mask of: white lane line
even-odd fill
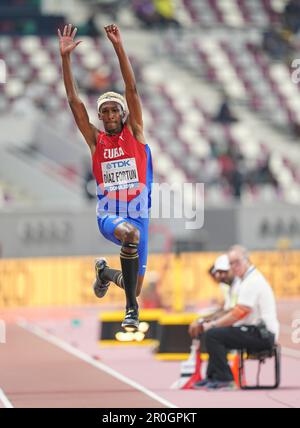
[[[2,389],[0,389],[0,402],[2,402],[5,408],[14,408],[12,404],[7,397]]]
[[[102,363],[96,361],[85,353],[74,348],[66,342],[54,336],[49,334],[39,327],[31,325],[22,319],[17,322],[18,326],[42,339],[52,344],[98,369],[110,375],[133,388],[138,390],[152,399],[156,401],[169,408],[179,408],[177,406],[154,393],[141,385],[130,379],[106,365]]]

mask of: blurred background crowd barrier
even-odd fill
[[[76,257],[71,258],[9,259],[0,261],[0,308],[8,308],[21,306],[30,307],[37,307],[99,304],[99,300],[94,295],[91,286],[94,280],[93,257]],[[214,253],[184,253],[177,256],[172,254],[156,255],[151,255],[149,259],[149,267],[142,299],[142,307],[147,308],[161,307],[172,311],[193,310],[197,309],[200,303],[212,303],[221,297],[219,287],[214,283],[208,273],[218,254]],[[256,252],[252,254],[252,260],[256,265],[266,276],[270,282],[278,298],[291,298],[298,297],[300,293],[299,279],[300,275],[300,251],[279,251],[277,252]],[[123,307],[123,291],[112,284],[103,304]],[[119,257],[110,257],[110,266],[118,268],[119,263]]]

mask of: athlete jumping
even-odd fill
[[[149,214],[151,206],[151,189],[153,178],[151,153],[144,137],[141,101],[137,90],[135,76],[122,42],[120,31],[116,25],[110,25],[105,28],[107,37],[112,44],[118,59],[125,86],[125,98],[121,95],[110,91],[100,96],[97,103],[98,117],[103,122],[104,133],[90,123],[87,111],[77,92],[71,68],[71,54],[81,41],[74,41],[78,29],[69,24],[64,27],[63,32],[58,31],[64,83],[68,101],[78,127],[90,149],[92,157],[93,171],[97,184],[98,203],[97,208],[97,217],[99,229],[105,238],[120,246],[121,271],[109,268],[106,259],[97,259],[95,264],[96,278],[94,285],[94,291],[97,297],[101,298],[106,295],[111,281],[124,290],[126,297],[126,312],[122,327],[128,331],[137,331],[139,324],[139,314],[137,298],[141,291],[147,266],[148,246]]]

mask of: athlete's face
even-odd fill
[[[118,103],[114,102],[107,102],[102,105],[100,110],[99,113],[99,119],[103,121],[104,127],[106,132],[110,134],[115,134],[120,133],[122,129],[122,125],[123,113],[121,106]]]

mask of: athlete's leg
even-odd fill
[[[101,274],[101,279],[106,282],[112,282],[122,289],[124,289],[124,284],[123,275],[122,271],[109,268],[110,267],[106,266]],[[145,275],[139,275],[138,278],[136,293],[136,297],[139,297],[141,293]]]
[[[138,248],[140,240],[140,231],[130,223],[124,222],[117,226],[115,230],[115,236],[122,244],[121,254],[120,254],[123,277],[124,288],[126,296],[126,308],[138,308],[136,297],[139,267],[139,261]]]
[[[136,297],[139,297],[141,293],[142,288],[145,276],[146,275],[139,275],[138,278],[137,288],[136,293]]]
[[[121,259],[122,271],[110,269],[104,259],[98,259],[97,263],[100,267],[98,276],[102,284],[101,293],[98,297],[102,296],[103,285],[108,284],[112,281],[125,290],[126,298],[126,316],[122,325],[126,328],[136,329],[138,326],[138,304],[136,298],[140,295],[144,279],[147,264],[148,230],[149,222],[140,220],[126,219],[116,216],[107,216],[98,220],[100,230],[104,237],[122,247],[121,254]]]
[[[108,290],[111,281],[112,281],[122,288],[124,288],[121,271],[113,270],[108,268],[106,259],[101,258],[96,260],[95,267],[96,275],[96,279],[93,286],[94,291],[95,295],[99,298],[103,298],[106,294]],[[121,245],[121,243],[114,235],[115,228],[120,224],[126,221],[123,218],[115,215],[107,215],[102,217],[98,217],[98,226],[101,233],[106,239],[118,245]],[[103,275],[108,271],[109,275]]]
[[[115,216],[107,216],[98,220],[99,227],[103,236],[122,247],[120,256],[122,272],[109,269],[105,259],[98,259],[96,262],[96,271],[98,263],[99,267],[97,277],[98,283],[102,285],[99,287],[96,282],[94,286],[95,294],[99,297],[103,297],[107,290],[110,280],[115,282],[124,289],[126,297],[126,314],[125,319],[122,325],[125,328],[137,329],[139,324],[138,315],[138,305],[136,295],[138,282],[139,266],[139,254],[138,252],[140,240],[140,232],[139,228],[133,225],[121,217]],[[105,291],[103,295],[103,290]]]
[[[118,226],[125,223],[130,223],[130,225],[134,226],[140,230],[140,242],[138,250],[140,263],[138,277],[138,281],[136,293],[137,297],[140,295],[145,275],[147,262],[148,248],[148,229],[149,225],[148,222],[132,220],[133,219],[127,219],[117,216],[106,216],[102,218],[98,218],[98,224],[101,234],[110,241],[118,245],[122,246],[122,242],[119,238],[122,238],[122,231],[120,231],[121,235],[117,232],[118,238],[115,236],[115,231]],[[108,267],[105,259],[98,259],[96,262],[96,269],[97,277],[95,293],[99,297],[103,297],[106,293],[110,282],[112,282],[124,290],[124,282],[122,270],[118,270]]]
[[[137,298],[141,292],[147,266],[148,250],[148,241],[149,221],[140,220],[126,219],[125,223],[129,223],[140,231],[140,236],[138,249],[139,259],[139,267],[137,287],[136,292]],[[103,279],[106,281],[111,281],[118,285],[119,287],[124,289],[124,284],[123,275],[121,271],[116,270],[106,267],[103,273]]]

